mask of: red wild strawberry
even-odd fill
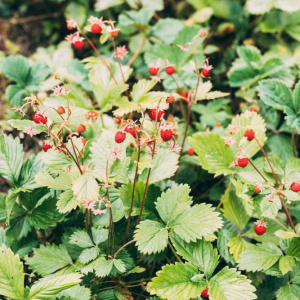
[[[255,187],[253,188],[256,193],[261,193],[262,190],[261,189],[260,185],[256,184],[258,185],[253,186]]]
[[[250,112],[258,112],[258,110],[255,106],[251,106],[249,109]]]
[[[136,131],[134,127],[132,126],[128,126],[126,127],[125,127],[124,131],[131,134],[135,139],[136,137]]]
[[[217,123],[216,122],[215,127],[222,127],[222,124],[221,123]]]
[[[65,111],[64,107],[60,106],[57,108],[57,112],[60,114],[64,114],[65,112]]]
[[[201,74],[205,77],[209,77],[211,72],[209,69],[203,68],[201,72]]]
[[[190,149],[187,149],[186,153],[191,156],[195,155],[194,154],[194,152],[193,148],[188,148]]]
[[[237,160],[239,166],[243,168],[245,168],[248,164],[249,161],[248,158],[244,157],[246,158],[239,158],[238,161]]]
[[[130,145],[133,149],[135,146],[135,144],[134,143],[130,143]]]
[[[46,152],[53,147],[52,146],[52,145],[45,143],[44,142],[42,149],[43,147],[43,151]]]
[[[175,97],[171,94],[167,97],[166,102],[170,104],[174,102],[175,101]]]
[[[160,131],[160,135],[163,140],[164,141],[168,141],[172,138],[173,134],[172,130],[170,129],[163,129]]]
[[[118,35],[118,30],[115,29],[110,32],[111,37],[117,37]]]
[[[44,115],[40,113],[36,113],[35,115],[34,113],[33,120],[36,124],[46,124],[47,122],[47,117]]]
[[[158,67],[151,66],[150,68],[149,66],[149,71],[150,75],[154,76],[158,75],[159,69]]]
[[[74,47],[79,50],[80,49],[82,49],[84,45],[84,42],[82,41],[77,41],[75,42],[74,43]]]
[[[86,140],[83,136],[81,139],[81,142],[85,145],[87,142],[87,138]]]
[[[201,293],[201,296],[204,297],[209,297],[209,293],[208,292],[209,290],[207,286]]]
[[[67,24],[67,28],[68,30],[72,30],[73,28],[74,27],[69,24]]]
[[[255,136],[255,132],[251,129],[247,130],[246,130],[244,134],[244,138],[245,136],[249,142],[250,141],[253,140]]]
[[[158,111],[157,113],[157,109],[149,109],[148,112],[149,117],[153,120],[155,121],[155,120],[159,121],[164,116],[165,112],[164,110],[158,110]]]
[[[293,192],[300,192],[300,183],[297,182],[293,182],[290,187]]]
[[[256,234],[261,235],[263,235],[266,231],[266,223],[263,221],[258,220],[258,221],[254,223],[255,225],[254,229],[256,233]]]
[[[168,66],[166,66],[165,71],[168,75],[173,75],[175,71],[175,70],[174,66],[170,65]]]
[[[86,128],[83,124],[79,124],[76,130],[78,133],[81,133],[85,131],[86,129]]]
[[[102,29],[102,27],[98,24],[93,24],[91,27],[91,32],[95,34],[97,34],[101,33]]]
[[[115,135],[115,140],[117,143],[121,143],[124,142],[124,141],[126,137],[126,133],[121,131],[117,131]]]

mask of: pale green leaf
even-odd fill
[[[236,237],[231,238],[228,243],[229,250],[230,254],[232,254],[235,260],[238,261],[240,258],[240,254],[243,252],[248,249],[251,244],[251,243],[248,242],[240,236],[236,236]]]
[[[76,197],[73,196],[73,194],[72,190],[66,190],[66,191],[60,194],[58,200],[56,204],[57,208],[58,209],[60,213],[66,213],[71,211],[72,210],[77,208],[81,203],[81,201],[77,200]]]
[[[279,263],[279,268],[283,275],[292,270],[296,263],[295,258],[293,257],[288,256],[284,256],[280,258]]]
[[[75,273],[70,274],[66,274],[58,276],[56,275],[49,276],[41,279],[32,286],[29,293],[28,300],[38,300],[53,299],[55,295],[63,290],[70,288],[76,285],[81,282],[82,275]]]
[[[188,138],[188,140],[197,155],[197,159],[201,162],[202,167],[210,173],[213,173],[217,176],[222,174],[227,175],[233,173],[235,169],[228,167],[233,161],[233,155],[229,147],[225,146],[224,140],[221,136],[211,133],[203,133],[205,134],[196,135],[192,137]]]
[[[4,243],[0,248],[0,295],[11,298],[20,300],[24,300],[24,280],[23,265],[20,260],[19,255],[14,255],[14,254],[9,247],[8,249]]]
[[[299,300],[300,291],[300,287],[297,285],[293,284],[290,284],[283,286],[278,290],[276,296],[278,297],[275,299],[280,300]]]
[[[227,267],[225,267],[213,277],[211,279],[209,282],[209,298],[212,300],[250,300],[257,299],[257,296],[255,294],[256,289],[251,283],[251,281],[245,276],[240,274],[242,273],[234,269],[230,269]]]
[[[274,232],[274,234],[278,237],[282,239],[291,239],[295,237],[298,237],[298,235],[292,231],[286,231],[282,229],[280,229]]]
[[[139,250],[143,253],[148,253],[148,254],[160,252],[166,248],[168,240],[168,231],[163,224],[150,220],[144,220],[138,225],[134,235],[134,239]]]
[[[143,79],[141,80],[140,80],[136,83],[133,85],[132,92],[132,100],[135,102],[140,102],[143,98],[157,83],[157,81],[153,80],[149,80]]]
[[[82,230],[78,230],[80,231],[77,231],[70,236],[70,240],[69,243],[76,245],[82,248],[87,248],[95,246],[91,239],[89,235],[86,231]]]
[[[100,257],[95,261],[94,268],[97,276],[102,277],[108,276],[112,270],[112,269],[114,265],[114,260],[107,260],[103,257]]]
[[[45,186],[53,189],[60,190],[66,190],[71,188],[72,184],[72,179],[68,173],[66,172],[60,172],[59,175],[54,178],[47,172],[46,171],[42,171],[35,176],[36,183],[40,186]]]
[[[56,151],[53,149],[49,149],[48,151],[43,153],[41,157],[42,161],[48,166],[54,169],[59,170],[65,170],[71,166],[72,165],[72,161],[70,157],[60,152]]]
[[[60,292],[57,296],[60,297],[66,297],[67,299],[70,298],[73,300],[90,300],[91,296],[91,292],[89,288],[83,287],[85,286],[76,285],[76,286],[69,288]]]
[[[37,132],[37,134],[43,132],[47,132],[47,131],[43,126],[39,125],[37,125],[34,121],[28,120],[23,119],[25,120],[12,119],[7,121],[11,126],[19,130],[24,131],[24,128],[27,127],[34,127],[34,128]]]
[[[243,270],[255,272],[258,271],[264,271],[268,269],[274,265],[278,261],[282,254],[282,252],[276,245],[270,244],[265,243],[263,244],[253,245],[240,254],[240,258],[238,262],[239,264],[239,268]]]
[[[57,246],[54,244],[51,245],[47,243],[46,246],[42,245],[38,248],[34,249],[34,256],[26,258],[26,264],[32,269],[39,274],[44,276],[55,272],[67,266],[72,265],[72,260],[65,247],[61,245]]]
[[[157,277],[154,277],[148,285],[148,291],[153,295],[157,295],[164,298],[168,300],[184,300],[199,296],[204,288],[206,287],[207,283],[203,280],[199,282],[193,282],[192,278],[199,273],[196,267],[190,264],[176,263],[173,265],[166,265],[162,267],[162,270],[156,273]]]
[[[79,200],[83,200],[87,199],[94,200],[98,199],[99,193],[99,187],[97,182],[95,178],[92,174],[92,173],[87,171],[77,179],[74,181],[72,189],[75,197]]]

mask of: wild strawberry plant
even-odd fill
[[[23,119],[10,119],[9,124],[33,138],[38,135],[44,139],[41,152],[25,158],[20,140],[4,133],[0,138],[0,174],[10,182],[11,188],[6,195],[1,195],[1,221],[5,224],[1,231],[0,274],[0,294],[11,299],[204,299],[220,300],[257,299],[298,299],[300,291],[299,275],[300,257],[299,221],[300,161],[297,154],[296,136],[299,132],[300,84],[296,84],[291,92],[294,76],[289,68],[279,74],[277,67],[285,65],[278,59],[264,59],[255,47],[239,47],[237,60],[229,71],[229,84],[234,87],[244,86],[248,92],[254,87],[266,110],[270,108],[283,111],[286,124],[292,134],[293,155],[277,155],[269,148],[266,122],[254,106],[233,117],[228,105],[227,93],[214,90],[210,78],[213,68],[203,53],[203,43],[207,34],[205,30],[195,27],[183,27],[174,38],[174,43],[153,46],[145,56],[149,76],[132,82],[132,64],[138,56],[138,50],[125,65],[122,60],[130,54],[118,40],[120,30],[114,21],[91,17],[84,29],[74,20],[66,21],[70,34],[65,38],[78,51],[89,45],[97,55],[82,59],[84,68],[80,82],[67,82],[63,74],[55,73],[52,79],[58,84],[50,97],[33,94],[48,74],[40,77],[35,65],[30,66],[19,56],[6,58],[2,65],[2,72],[17,84],[8,88],[16,92],[11,102]],[[95,37],[110,50],[109,56],[101,53],[101,46],[93,42]],[[20,74],[11,71],[11,64],[16,62],[22,66]],[[205,187],[202,195],[192,186],[198,182]],[[205,178],[214,181],[213,188],[206,187]],[[269,291],[267,285],[274,281],[276,286]],[[216,182],[209,174],[219,178]],[[182,111],[173,109],[180,106]]]

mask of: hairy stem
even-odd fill
[[[219,209],[225,200],[230,191],[232,184],[232,182],[231,179],[226,190],[217,207],[217,209]],[[232,178],[234,178],[235,174],[234,174]]]
[[[178,254],[177,255],[176,251],[170,241],[168,239],[168,244],[173,253],[179,262],[182,263],[182,261]]]
[[[136,51],[127,63],[127,64],[125,65],[129,67],[135,60],[143,49],[145,44],[146,38],[146,36],[143,32],[142,35],[143,33],[143,38],[137,50]]]
[[[118,257],[117,256],[120,252],[120,251],[126,247],[128,245],[133,243],[135,241],[133,240],[130,241],[126,243],[120,248],[118,250],[114,255],[114,257]]]

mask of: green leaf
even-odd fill
[[[34,256],[26,258],[26,264],[32,269],[39,274],[45,276],[53,273],[63,268],[72,264],[72,260],[65,247],[61,245],[59,246],[52,244],[47,243],[46,246],[42,245],[38,248],[34,249]]]
[[[280,258],[279,263],[279,268],[283,275],[292,270],[296,263],[295,258],[288,256],[284,256]]]
[[[7,179],[14,185],[16,185],[19,178],[20,172],[21,171],[24,154],[22,145],[19,138],[14,139],[12,136],[2,135],[0,137],[0,175]]]
[[[58,276],[56,275],[46,277],[41,279],[32,286],[29,293],[28,300],[36,300],[53,299],[55,295],[61,291],[72,287],[76,285],[81,282],[81,277],[83,276],[77,273],[73,273],[71,274],[66,274]]]
[[[283,110],[286,107],[293,108],[293,98],[292,94],[290,90],[285,84],[280,81],[274,80],[263,80],[259,82],[259,86],[257,88],[259,95],[260,99],[266,104],[274,108],[279,110]]]
[[[92,260],[96,259],[99,253],[99,248],[97,247],[90,247],[92,248],[88,248],[84,249],[78,258],[81,263],[86,264]]]
[[[226,175],[233,173],[234,170],[228,166],[233,162],[233,155],[229,147],[225,146],[224,140],[221,136],[211,133],[203,133],[205,134],[196,135],[192,137],[188,138],[188,140],[197,155],[197,159],[201,162],[202,167],[210,173],[214,173],[216,177],[221,174]]]
[[[53,149],[49,149],[48,151],[43,153],[41,157],[42,161],[48,166],[56,170],[64,170],[72,166],[72,161],[70,157],[60,152],[56,151]]]
[[[48,187],[52,189],[61,190],[67,190],[71,188],[72,186],[72,177],[66,172],[61,172],[54,178],[46,171],[42,171],[35,176],[36,181],[39,186]]]
[[[241,200],[237,197],[235,192],[231,191],[226,198],[224,202],[223,209],[222,211],[225,218],[226,218],[234,224],[241,230],[247,225],[251,217],[247,213],[243,205],[241,205]]]
[[[259,68],[261,64],[261,55],[259,49],[253,46],[240,46],[242,47],[238,47],[237,52],[240,58],[252,69],[259,69]]]
[[[275,230],[274,234],[281,239],[292,239],[293,237],[297,237],[297,234],[292,231],[287,231],[280,229],[276,231]]]
[[[300,82],[298,82],[295,87],[293,93],[293,104],[294,110],[295,112],[299,112],[300,110]]]
[[[2,60],[1,65],[0,67],[2,72],[7,78],[16,82],[22,86],[26,86],[27,81],[30,70],[30,66],[28,60],[24,57],[20,55],[15,55],[17,56],[9,56]],[[15,71],[18,70],[17,72]]]
[[[91,239],[89,235],[86,231],[82,230],[78,230],[80,231],[77,231],[71,235],[69,243],[76,245],[82,248],[87,248],[95,246]]]
[[[287,255],[292,256],[298,259],[299,261],[300,257],[300,239],[298,236],[297,238],[293,238],[291,242],[287,251]]]
[[[138,225],[134,235],[134,239],[139,250],[143,253],[148,253],[148,254],[161,252],[162,250],[166,248],[168,240],[168,231],[163,224],[154,221],[148,220],[144,220]]]
[[[103,257],[99,257],[94,263],[95,263],[94,268],[97,276],[102,277],[108,276],[112,270],[112,269],[114,265],[114,260],[107,260]]]
[[[202,203],[188,208],[177,217],[172,224],[168,224],[174,233],[187,242],[193,241],[194,243],[198,239],[209,236],[222,227],[223,223],[221,218],[219,217],[219,213],[215,211],[216,210],[210,206],[212,205]]]
[[[241,299],[246,300],[250,300],[257,299],[257,296],[255,294],[256,289],[252,284],[251,286],[251,281],[245,276],[240,274],[242,273],[234,269],[230,269],[227,267],[225,267],[213,277],[211,279],[209,282],[209,298],[213,300],[239,300]]]
[[[15,299],[22,300],[24,299],[24,280],[23,265],[20,260],[19,255],[14,255],[10,248],[7,248],[5,244],[2,244],[0,248],[0,295]]]
[[[192,279],[195,275],[198,275],[198,271],[197,268],[190,264],[176,263],[173,265],[166,265],[162,267],[162,270],[156,273],[157,277],[154,277],[148,285],[148,290],[153,296],[154,294],[169,300],[175,300],[173,299],[182,300],[189,299],[197,296],[201,294],[202,290],[206,287],[206,282],[203,280],[199,282],[193,282]]]
[[[186,184],[184,185],[180,185],[169,189],[165,192],[160,195],[162,196],[158,198],[156,204],[156,208],[161,218],[168,226],[174,222],[178,216],[182,213],[188,208],[189,208],[192,203],[192,197],[188,196],[191,191],[188,185]]]
[[[187,243],[175,235],[171,233],[171,240],[175,248],[177,253],[190,263],[199,269],[204,272],[205,276],[209,278],[213,273],[219,262],[219,256],[217,250],[213,248],[211,243],[203,239],[193,243],[194,242]]]
[[[84,286],[77,285],[75,286],[62,291],[58,294],[56,295],[59,297],[66,297],[67,299],[78,300],[90,300],[91,296],[91,292],[89,288],[84,287]]]
[[[83,4],[75,2],[70,2],[65,9],[65,14],[66,20],[70,20],[72,19],[76,20],[79,25],[79,26],[83,26],[86,19],[87,11],[87,6]]]
[[[94,200],[98,199],[99,193],[99,189],[98,184],[95,178],[92,174],[91,172],[86,172],[74,181],[72,189],[75,197],[79,200],[83,200],[87,199]]]
[[[77,200],[76,197],[73,196],[73,194],[72,190],[68,190],[60,194],[59,198],[56,204],[57,208],[60,213],[66,213],[71,211],[72,210],[77,208],[81,203],[81,201]]]
[[[253,245],[240,254],[240,258],[238,262],[240,269],[254,272],[263,270],[264,271],[268,269],[274,265],[278,261],[282,254],[282,252],[276,245],[270,244],[265,243],[263,244]]]
[[[23,99],[27,92],[28,93],[23,87],[17,84],[11,84],[6,88],[5,95],[11,105],[12,106],[16,106],[16,107],[20,106],[24,103],[23,100]]]
[[[24,128],[27,127],[34,127],[37,132],[37,133],[46,132],[47,132],[45,128],[43,126],[39,125],[37,125],[34,121],[23,119],[25,120],[12,119],[7,121],[11,126],[19,130],[24,131]]]
[[[300,287],[297,285],[293,284],[289,284],[284,286],[283,286],[278,290],[276,296],[278,297],[275,299],[280,300],[297,300],[299,299],[300,291]]]
[[[246,250],[248,249],[251,244],[244,239],[240,236],[236,236],[236,237],[231,238],[228,243],[229,251],[233,256],[236,261],[240,259],[240,254]]]

